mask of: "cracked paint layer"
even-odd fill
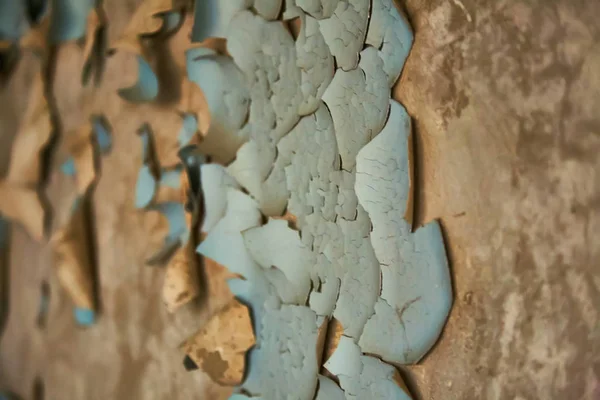
[[[346,399],[357,400],[362,399],[385,400],[389,399],[406,400],[411,400],[394,367],[384,363],[376,358],[362,354],[361,349],[352,339],[342,335],[337,348],[325,365],[326,369],[337,376],[344,391]]]
[[[295,0],[298,7],[302,9],[303,11],[317,19],[321,19],[330,18],[333,14],[338,4],[343,1],[337,0]]]
[[[319,29],[319,25],[317,20],[310,16],[301,16],[302,20],[302,24],[300,32],[296,42],[297,66],[301,72],[301,89],[303,100],[299,106],[298,113],[301,115],[308,115],[316,110],[325,91],[334,76],[334,60]]]
[[[310,268],[312,264],[312,252],[301,242],[298,232],[289,228],[287,221],[270,219],[267,224],[260,227],[251,228],[243,232],[244,242],[246,247],[256,262],[263,268],[265,276],[273,283],[284,303],[302,305],[306,303],[310,286]],[[270,279],[270,274],[277,274],[277,276]]]
[[[248,139],[240,129],[246,121],[250,96],[243,81],[243,77],[240,71],[229,57],[217,54],[213,50],[202,48],[188,50],[186,54],[186,62],[188,78],[200,88],[208,105],[210,116],[209,128],[199,145],[199,149],[205,154],[212,156],[218,161],[225,164],[229,163],[235,156],[236,151]]]
[[[335,3],[335,9],[330,17],[319,20],[320,29],[326,42],[330,49],[331,53],[335,56],[338,67],[346,72],[356,68],[359,58],[359,54],[363,48],[369,18],[370,6],[370,0],[352,0],[326,1],[322,0],[323,5],[333,6]],[[298,3],[298,5],[310,3],[306,0]],[[318,6],[318,2],[312,0],[309,2]]]
[[[316,314],[306,306],[282,305],[281,308],[269,310],[263,317],[262,329],[257,335],[257,344],[250,354],[250,366],[249,375],[242,386],[249,393],[268,399],[312,400],[314,396],[318,379],[318,371],[320,367],[316,352],[318,332],[318,323]]]
[[[228,285],[235,296],[249,306],[253,313],[253,321],[255,332],[260,332],[262,317],[267,303],[273,299],[274,291],[262,273],[261,268],[257,265],[244,245],[242,232],[248,229],[259,226],[261,222],[261,215],[256,202],[247,195],[233,188],[227,188],[227,209],[224,217],[215,225],[206,238],[197,248],[197,252],[204,256],[209,258],[226,267],[230,272],[239,275],[242,279],[229,279]]]
[[[390,97],[390,92],[387,83],[387,76],[383,68],[383,61],[379,56],[377,50],[368,46],[361,54],[359,68],[349,71],[338,69],[332,81],[322,97],[330,110],[335,128],[343,169],[349,171],[354,168],[356,155],[360,149],[379,133],[385,122],[388,112]]]
[[[394,86],[401,72],[410,51],[414,39],[412,30],[403,12],[399,10],[398,6],[394,0],[372,0],[372,12],[366,39],[367,44],[379,49],[379,54],[384,63],[384,69],[388,77],[388,84],[390,88]]]
[[[319,387],[316,395],[315,400],[345,400],[346,398],[342,389],[335,383],[330,379],[320,374],[318,378],[319,382]]]
[[[360,203],[368,213],[373,225],[370,237],[376,255],[381,267],[382,279],[382,290],[373,315],[366,324],[359,343],[363,351],[381,356],[385,360],[396,363],[409,364],[417,362],[435,343],[445,323],[452,301],[451,283],[443,239],[437,222],[432,222],[412,233],[411,224],[405,220],[411,188],[409,148],[411,129],[410,119],[405,110],[399,103],[392,102],[390,117],[383,131],[359,152],[357,159],[356,193]]]

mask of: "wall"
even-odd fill
[[[600,26],[596,21],[600,5],[594,1],[526,0],[406,0],[406,8],[416,33],[415,44],[395,94],[414,118],[416,150],[417,223],[441,217],[451,259],[456,301],[440,342],[419,365],[403,370],[418,399],[591,399],[600,396],[600,277],[598,273],[600,224],[600,117]],[[171,317],[159,301],[163,271],[143,266],[143,261],[167,227],[157,216],[135,211],[132,194],[141,155],[136,129],[145,120],[154,126],[162,149],[173,145],[178,125],[168,99],[160,106],[133,107],[120,101],[114,90],[135,80],[135,65],[129,56],[118,53],[109,61],[104,86],[94,95],[91,109],[105,113],[115,128],[114,151],[102,161],[102,177],[95,193],[103,314],[97,326],[84,331],[74,326],[68,301],[59,289],[51,269],[50,252],[46,245],[34,244],[19,227],[13,229],[11,260],[11,311],[8,328],[0,344],[0,383],[28,397],[35,376],[43,377],[48,399],[155,399],[226,398],[228,391],[212,384],[202,373],[185,373],[176,346],[229,296],[216,277],[212,281],[208,311],[193,306]],[[57,101],[66,136],[82,122],[81,104],[92,95],[79,87],[77,76],[82,52],[75,44],[61,48],[55,85]],[[4,156],[28,100],[28,89],[38,61],[27,54],[9,85],[0,93],[0,136]],[[135,7],[135,1],[105,0],[112,39],[122,31]],[[50,320],[43,332],[34,327],[41,280],[48,279],[52,289]],[[49,191],[59,221],[72,192],[71,183],[54,173]],[[164,71],[176,71],[178,60],[169,58]],[[169,44],[174,55],[179,54],[177,38]],[[65,156],[59,149],[55,163]]]

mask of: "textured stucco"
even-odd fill
[[[440,217],[451,260],[455,302],[441,340],[419,365],[402,370],[417,399],[595,399],[600,397],[600,217],[600,28],[597,22],[600,6],[596,1],[569,0],[406,0],[405,7],[415,31],[415,42],[395,94],[414,119],[416,169],[415,226]],[[103,313],[98,325],[85,331],[75,327],[68,300],[53,277],[48,246],[32,243],[20,228],[13,229],[11,264],[11,314],[0,344],[0,384],[29,398],[34,377],[43,377],[47,399],[224,399],[228,391],[211,384],[205,374],[184,372],[176,346],[205,320],[208,312],[191,307],[173,317],[166,312],[160,299],[163,270],[146,267],[142,261],[160,241],[166,225],[155,215],[139,213],[133,207],[133,190],[141,155],[135,130],[145,119],[155,126],[159,149],[176,142],[176,117],[159,106],[135,108],[117,99],[116,89],[135,81],[135,63],[119,53],[109,62],[104,86],[92,108],[104,111],[115,129],[114,151],[102,161],[102,178],[95,194]],[[27,55],[12,80],[0,93],[0,155],[5,165],[7,147],[25,107],[31,75],[37,67],[35,58]],[[61,48],[55,88],[66,131],[81,124],[82,93],[75,78],[82,53],[74,46]],[[112,38],[119,34],[135,7],[133,1],[105,0]],[[41,280],[48,279],[52,289],[50,319],[44,331],[34,327]],[[58,218],[70,202],[56,200],[73,191],[66,179],[54,174],[49,195],[56,202]],[[214,279],[209,309],[215,310],[227,300],[226,289]],[[160,69],[165,76],[176,67],[167,56]],[[164,105],[173,97],[164,92],[160,97]],[[158,225],[158,233],[147,236]]]

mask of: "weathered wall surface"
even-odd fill
[[[455,288],[455,305],[441,342],[421,365],[411,369],[424,399],[593,399],[600,397],[600,253],[597,245],[600,234],[600,115],[600,26],[592,17],[600,12],[600,3],[589,1],[431,1],[409,0],[406,4],[416,32],[416,42],[396,93],[416,122],[418,176],[417,219],[422,222],[441,216],[451,254]]]
[[[395,94],[414,118],[417,168],[416,222],[441,218],[451,258],[456,301],[441,341],[419,365],[403,370],[417,396],[424,399],[594,399],[600,397],[600,249],[596,244],[600,237],[600,60],[600,4],[594,1],[540,0],[477,1],[473,0],[406,0],[406,8],[415,30],[415,44]],[[36,375],[43,378],[48,399],[225,399],[228,391],[211,384],[204,374],[184,372],[176,346],[226,300],[228,292],[213,279],[208,312],[193,306],[174,316],[168,315],[160,301],[163,271],[142,265],[151,248],[159,243],[166,224],[155,215],[141,214],[133,208],[133,189],[141,154],[135,131],[143,120],[152,123],[163,149],[176,141],[177,117],[165,107],[133,107],[119,100],[114,90],[135,80],[135,65],[124,55],[116,55],[109,62],[104,84],[91,107],[106,114],[114,128],[114,151],[102,160],[102,177],[95,193],[103,314],[96,327],[86,330],[75,328],[68,299],[62,294],[52,273],[49,248],[32,242],[20,228],[13,229],[11,260],[11,313],[7,330],[0,344],[0,384],[28,397]],[[66,132],[82,123],[81,106],[85,97],[79,86],[80,49],[73,45],[60,49],[56,96]],[[27,101],[29,83],[38,63],[34,56],[25,56],[12,82],[0,92],[0,155],[4,157]],[[135,7],[135,1],[105,0],[112,39],[122,31]],[[50,320],[42,332],[35,325],[41,281],[46,278],[52,285]],[[54,173],[49,193],[60,219],[70,202],[63,200],[72,194],[71,183]],[[175,67],[166,61],[165,71]],[[59,151],[55,164],[65,155]]]

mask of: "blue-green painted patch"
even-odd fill
[[[89,12],[93,9],[95,4],[94,0],[54,0],[52,3],[50,18],[50,24],[49,39],[51,44],[57,44],[62,42],[76,40],[85,36],[87,25],[87,20]]]
[[[167,218],[169,225],[169,231],[166,240],[168,241],[180,238],[184,244],[185,243],[189,234],[185,218],[185,210],[183,204],[176,202],[165,202],[167,203],[162,203],[152,206],[151,209],[158,211]]]
[[[134,103],[139,103],[148,102],[154,100],[158,94],[159,86],[158,80],[149,64],[141,56],[137,56],[138,66],[138,80],[134,85],[128,88],[123,88],[118,90],[118,94],[127,101]]]
[[[185,113],[183,116],[183,124],[178,136],[179,147],[183,147],[190,143],[197,131],[198,121],[195,115],[190,113]]]
[[[25,17],[25,6],[23,1],[11,0],[0,0],[0,39],[13,41],[19,39],[24,33],[27,27],[27,23]]]
[[[181,188],[181,179],[182,167],[176,167],[178,168],[167,170],[162,170],[161,177],[158,185],[165,186],[172,188],[177,189]]]
[[[76,174],[76,169],[73,157],[69,157],[60,167],[61,172],[66,175],[69,176],[75,176]]]
[[[77,307],[74,310],[74,316],[77,323],[82,326],[92,326],[95,322],[95,311],[85,308],[81,308]]]
[[[95,136],[101,153],[104,154],[108,153],[110,151],[112,144],[112,140],[111,133],[102,118],[98,117],[94,117],[92,121],[92,125]]]
[[[156,189],[156,181],[148,165],[143,165],[138,173],[138,177],[136,185],[135,200],[135,204],[136,208],[144,208],[148,206],[151,202],[154,196]]]

